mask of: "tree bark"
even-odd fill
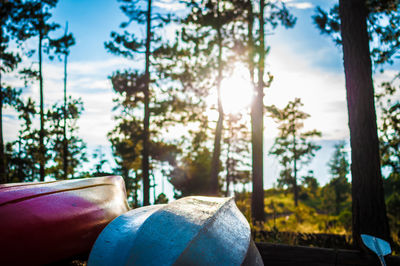
[[[218,179],[220,162],[221,144],[223,125],[224,114],[221,99],[221,92],[222,70],[222,45],[221,26],[219,23],[220,16],[219,9],[219,1],[217,1],[217,16],[218,20],[217,31],[217,39],[219,52],[217,61],[218,67],[217,85],[218,105],[218,119],[215,131],[214,147],[211,165],[211,172],[210,170],[211,179],[210,194],[216,196],[218,195],[219,189],[219,184]]]
[[[143,177],[143,205],[145,206],[150,204],[149,200],[150,198],[150,191],[149,168],[149,125],[150,121],[149,98],[150,74],[149,70],[150,62],[150,53],[151,31],[151,0],[149,0],[148,3],[146,31],[146,43],[145,66],[145,82],[146,82],[144,90],[144,117],[143,140],[142,161]]]
[[[68,178],[68,151],[67,130],[67,54],[65,54],[64,61],[64,102],[63,113],[64,117],[63,126],[63,174],[64,174],[63,178],[66,179]],[[65,36],[68,33],[66,32]]]
[[[5,183],[7,183],[6,164],[5,166],[6,161],[4,149],[3,130],[2,116],[3,102],[3,90],[1,84],[1,72],[0,74],[0,184]]]
[[[297,159],[296,154],[297,156],[296,147],[296,132],[294,129],[293,134],[293,147],[294,163],[294,167],[293,171],[294,175],[293,178],[294,178],[293,182],[294,198],[295,207],[299,206],[298,205],[298,194],[297,177]]]
[[[376,116],[375,111],[370,52],[366,21],[367,17],[367,11],[364,0],[339,0],[339,8],[341,23],[341,31],[343,46],[344,63],[347,97],[349,123],[352,154],[352,163],[351,167],[352,177],[352,201],[353,223],[353,236],[354,242],[358,247],[362,247],[362,241],[359,234],[369,234],[390,241],[390,235],[384,199],[379,152],[379,144],[377,134]]]
[[[227,197],[231,194],[229,192],[231,177],[230,168],[231,160],[230,155],[231,139],[228,139],[227,153],[226,164],[226,188],[225,197]],[[231,126],[230,128],[229,126],[228,130],[232,130]]]
[[[264,92],[263,93],[264,85],[264,61],[265,55],[264,32],[264,0],[260,0],[260,13],[258,18],[259,22],[259,45],[258,49],[259,59],[257,69],[258,67],[258,82],[254,98],[251,109],[252,139],[252,177],[253,181],[252,202],[251,204],[252,208],[252,217],[255,222],[263,222],[265,217],[264,210],[264,201],[263,178],[263,114],[264,106],[263,102]]]
[[[5,183],[7,183],[6,164],[5,166],[6,161],[4,149],[3,128],[2,112],[3,110],[3,101],[4,101],[2,84],[1,83],[2,74],[0,71],[0,184]],[[3,42],[2,34],[0,34],[0,44],[4,43]],[[2,33],[2,27],[0,24],[0,33]],[[1,59],[3,57],[1,56],[0,56]]]
[[[43,86],[42,65],[42,44],[43,36],[41,31],[42,29],[41,28],[39,35],[39,47],[38,51],[39,55],[39,78],[40,100],[40,122],[39,143],[39,159],[40,167],[39,171],[40,175],[40,181],[44,181],[45,175],[45,157],[44,136],[44,113]]]

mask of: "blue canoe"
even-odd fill
[[[88,265],[230,265],[263,265],[261,257],[251,238],[250,228],[248,223],[236,206],[233,198],[191,197],[187,197],[165,205],[148,206],[130,211],[113,220],[100,234],[95,243],[89,257]]]

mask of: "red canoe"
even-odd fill
[[[123,179],[118,176],[106,176],[108,177],[90,178],[61,181],[30,183],[6,184],[0,185],[0,265],[34,265],[50,263],[84,253],[89,252],[98,235],[109,222],[129,209],[126,199],[126,193]]]

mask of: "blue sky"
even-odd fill
[[[311,19],[317,5],[327,9],[337,2],[332,0],[285,0],[286,4],[297,18],[296,26],[292,29],[278,28],[273,34],[266,37],[267,44],[271,46],[271,52],[266,61],[267,69],[275,76],[271,87],[266,89],[265,103],[282,107],[296,97],[301,97],[304,104],[304,110],[312,116],[305,124],[306,129],[318,129],[324,134],[318,142],[322,147],[310,167],[321,184],[325,184],[329,179],[327,164],[333,152],[333,145],[343,139],[349,138],[343,68],[341,50],[326,36],[321,36]],[[60,0],[58,5],[54,10],[52,20],[64,26],[68,20],[70,30],[76,38],[76,45],[71,48],[68,72],[68,91],[74,97],[81,97],[84,103],[85,110],[79,122],[81,136],[88,145],[88,155],[92,154],[93,150],[99,146],[103,146],[111,162],[110,147],[106,135],[113,127],[115,123],[112,119],[113,93],[108,77],[115,70],[129,68],[141,68],[140,64],[107,53],[104,47],[104,42],[109,40],[110,32],[118,30],[118,26],[125,18],[119,8],[118,2],[114,0]],[[44,66],[45,84],[45,105],[49,106],[62,99],[62,91],[63,67],[61,63],[47,61]],[[277,133],[276,126],[270,118],[265,117],[265,158],[264,179],[265,187],[271,187],[279,173],[279,165],[275,159],[267,155]],[[15,138],[19,125],[14,112],[8,108],[4,117],[5,139],[9,141]],[[37,85],[33,85],[31,89],[24,91],[24,97],[31,96],[37,99],[39,95]],[[170,0],[157,1],[161,5],[168,6]],[[390,72],[378,76],[377,80],[385,79]],[[16,80],[9,76],[9,81],[21,84]],[[171,187],[166,185],[168,194],[171,195]],[[157,188],[157,195],[161,189],[160,184]],[[63,34],[61,29],[58,34]],[[396,70],[396,65],[391,67]],[[144,29],[138,29],[141,33]]]

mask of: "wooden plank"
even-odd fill
[[[318,265],[335,266],[336,256],[334,250],[326,249],[295,246],[277,244],[263,243],[256,243],[260,253],[265,265],[284,265],[291,266],[289,265],[304,266],[320,266]]]
[[[256,243],[257,248],[258,248],[265,265],[274,265],[278,266],[283,265],[292,266],[290,265],[303,266],[348,266],[352,265],[369,266],[373,266],[380,265],[379,259],[376,255],[354,250],[336,250],[332,249],[285,245],[281,244],[263,243]],[[389,256],[384,257],[388,266],[393,265],[400,265],[400,257],[396,256]]]

